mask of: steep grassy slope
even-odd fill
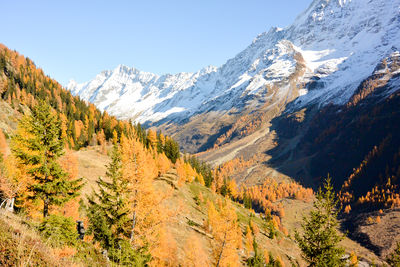
[[[173,217],[169,219],[168,228],[172,233],[177,245],[178,250],[177,255],[180,262],[184,259],[185,255],[184,249],[187,245],[186,241],[191,234],[195,234],[200,239],[205,251],[209,252],[208,256],[211,257],[210,252],[210,243],[213,237],[204,226],[207,219],[207,200],[217,203],[218,199],[223,200],[222,196],[214,193],[208,188],[196,182],[188,183],[179,186],[177,174],[175,168],[171,170],[154,181],[156,188],[160,189],[164,192],[170,192],[170,196],[167,200],[167,205],[175,211]],[[282,224],[288,231],[288,236],[281,232],[273,239],[269,238],[269,231],[266,227],[266,222],[262,219],[262,215],[244,208],[241,204],[233,203],[238,217],[243,235],[243,242],[246,227],[250,220],[257,224],[261,232],[255,237],[261,249],[271,252],[274,257],[279,256],[287,266],[291,266],[292,263],[297,264],[304,265],[299,249],[293,238],[295,229],[299,230],[302,218],[311,208],[312,204],[303,201],[291,199],[284,199],[280,201],[284,208],[286,215],[282,220]],[[97,177],[91,173],[91,170],[97,169],[99,175],[104,176],[105,172],[104,165],[108,162],[108,158],[101,154],[98,148],[92,148],[75,152],[80,164],[79,169],[79,175],[85,177],[88,182],[87,187],[95,184]],[[349,255],[353,250],[362,261],[380,263],[379,258],[369,251],[349,239],[344,239],[343,245]],[[242,264],[245,265],[246,253],[244,247],[240,253],[242,260]],[[88,188],[83,191],[90,191]]]
[[[0,266],[60,266],[103,266],[108,265],[106,261],[98,251],[90,243],[79,243],[75,248],[65,247],[59,247],[52,244],[52,237],[45,238],[39,234],[38,228],[38,224],[26,217],[12,214],[8,212],[0,211]]]

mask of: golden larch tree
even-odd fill
[[[149,129],[147,134],[147,138],[149,143],[149,145],[151,148],[155,148],[155,147],[157,143],[157,136],[156,132],[150,129]]]
[[[200,267],[205,267],[210,266],[209,258],[201,242],[201,241],[197,235],[193,233],[191,233],[191,234],[187,239],[184,248],[184,255],[183,266]]]
[[[237,215],[233,206],[231,205],[229,200],[224,200],[224,203],[220,207],[220,212],[216,209],[212,202],[208,202],[208,227],[214,238],[211,243],[212,249],[212,254],[215,266],[228,266],[232,267],[241,265],[239,263],[238,249],[241,245],[241,232],[237,222]]]
[[[161,267],[163,266],[168,267],[177,266],[177,245],[175,239],[168,229],[164,225],[161,229],[159,233],[158,244],[152,251],[152,256],[153,258],[150,265],[156,267]]]
[[[153,186],[153,181],[158,173],[156,163],[151,153],[147,151],[139,141],[135,139],[126,137],[122,134],[121,139],[122,165],[123,179],[126,179],[129,185],[130,195],[129,203],[131,203],[132,219],[132,227],[131,242],[134,247],[141,247],[149,244],[149,250],[151,254],[156,253],[160,243],[159,237],[162,231],[166,213],[162,204],[163,198],[162,192],[157,192]]]
[[[6,154],[8,147],[6,140],[6,138],[2,130],[0,128],[0,156],[4,157],[3,158],[7,155]]]

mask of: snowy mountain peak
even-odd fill
[[[233,109],[239,112],[247,107],[256,108],[264,105],[271,93],[268,88],[276,87],[280,90],[274,93],[275,103],[283,102],[285,106],[290,99],[297,98],[291,105],[291,109],[297,109],[312,104],[324,105],[328,103],[344,104],[351,96],[361,81],[370,75],[380,60],[393,52],[392,47],[398,47],[400,38],[400,0],[314,0],[307,9],[296,18],[293,24],[283,29],[273,27],[267,32],[258,35],[246,49],[220,67],[209,66],[194,73],[185,73],[158,75],[120,65],[112,71],[102,72],[91,81],[81,84],[70,82],[67,87],[72,93],[92,102],[102,109],[121,118],[132,118],[140,122],[155,122],[174,120],[182,121],[194,115],[211,111],[228,112]]]

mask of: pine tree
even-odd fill
[[[123,179],[123,166],[121,152],[118,144],[115,144],[112,151],[111,161],[107,168],[107,180],[100,178],[98,182],[99,189],[99,193],[94,193],[94,197],[89,197],[88,216],[90,222],[89,231],[93,233],[94,239],[100,243],[104,249],[108,251],[111,259],[115,262],[122,264],[123,262],[132,264],[133,262],[143,264],[150,259],[147,253],[142,252],[145,248],[136,251],[130,243],[129,239],[131,235],[133,222],[132,221],[132,210],[129,201],[131,192],[128,179]]]
[[[264,267],[265,265],[265,257],[261,250],[259,252],[258,245],[255,238],[253,239],[253,243],[252,245],[254,249],[254,256],[247,259],[247,262],[248,266],[255,267]],[[267,266],[269,266],[268,264]]]
[[[176,163],[177,159],[180,158],[180,154],[179,145],[176,141],[170,138],[168,138],[165,142],[165,146],[164,148],[166,156],[173,162],[171,163]]]
[[[338,211],[336,208],[338,202],[335,198],[335,195],[329,175],[324,184],[324,191],[320,187],[315,199],[314,208],[310,213],[308,218],[304,217],[302,227],[304,232],[302,236],[296,231],[295,238],[302,252],[302,256],[309,264],[309,266],[344,266],[342,259],[344,249],[337,244],[345,237],[338,233],[338,222],[337,217]]]
[[[43,216],[47,217],[49,213],[49,208],[54,205],[60,205],[77,196],[82,186],[82,179],[78,179],[72,180],[68,179],[68,173],[63,170],[58,161],[64,152],[64,141],[61,137],[61,122],[48,104],[44,102],[40,102],[32,111],[31,116],[25,116],[19,123],[18,131],[12,140],[12,152],[19,162],[27,169],[27,173],[32,176],[34,183],[28,187],[33,194],[33,199],[41,199],[43,202]]]
[[[113,245],[112,242],[125,238],[129,238],[131,225],[130,211],[128,204],[128,196],[129,192],[128,188],[127,181],[122,179],[122,169],[121,154],[119,150],[118,145],[114,145],[111,157],[111,161],[107,168],[106,176],[108,177],[107,181],[100,177],[97,183],[99,187],[99,193],[94,193],[97,202],[92,198],[89,199],[89,217],[95,240],[99,241],[105,248],[109,248]],[[103,216],[104,222],[99,223],[94,216],[98,214]],[[104,236],[105,229],[107,229],[111,229],[111,233]],[[106,228],[102,228],[103,223]]]

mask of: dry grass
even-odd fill
[[[85,185],[82,191],[82,196],[84,197],[91,194],[93,190],[97,190],[97,186],[96,182],[99,177],[105,177],[106,171],[106,166],[110,160],[108,156],[100,152],[100,147],[96,146],[94,147],[90,147],[74,152],[74,154],[78,160],[78,176],[84,178]]]
[[[386,258],[396,247],[396,243],[400,241],[400,209],[390,210],[392,209],[388,209],[380,213],[378,211],[369,213],[359,216],[358,221],[359,225],[356,231],[357,233],[365,236],[369,239],[370,243],[374,246],[382,258]],[[381,220],[378,224],[376,221],[377,216],[380,216]],[[368,218],[372,218],[372,223],[368,223]]]
[[[0,215],[0,266],[61,266],[54,255],[51,248],[46,243],[38,234],[33,227],[26,224],[22,218],[6,212],[2,212]]]
[[[23,216],[1,211],[0,214],[0,266],[16,266],[20,267],[31,266],[58,266],[62,267],[66,266],[105,266],[108,264],[101,255],[90,243],[79,243],[74,247],[56,247],[52,245],[51,239],[56,237],[45,238],[41,236],[37,230],[37,223]]]
[[[0,128],[6,135],[10,135],[17,127],[19,118],[21,117],[21,114],[13,109],[12,108],[8,103],[4,101],[0,101]]]

